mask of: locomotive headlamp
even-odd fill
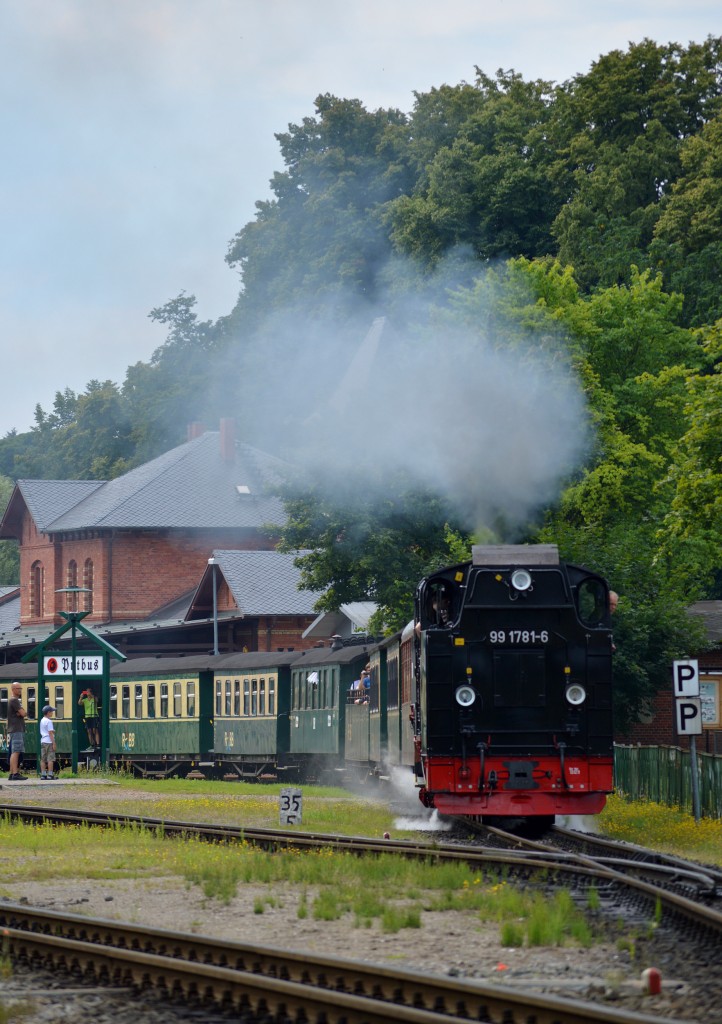
[[[470,707],[475,702],[476,696],[475,690],[467,684],[463,684],[458,686],[455,692],[455,698],[458,704],[462,707]]]
[[[586,699],[586,692],[584,687],[577,683],[572,683],[566,687],[566,698],[569,703],[574,706],[580,706]]]
[[[532,577],[528,570],[524,569],[516,569],[511,575],[511,583],[515,590],[522,592],[529,590],[532,584]]]

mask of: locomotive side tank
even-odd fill
[[[417,691],[419,713],[416,726],[417,764],[422,802],[444,814],[486,817],[551,819],[558,814],[591,814],[600,812],[613,785],[612,650],[607,583],[601,577],[581,567],[562,563],[555,545],[475,546],[470,562],[427,577],[418,587],[416,640],[418,652]]]

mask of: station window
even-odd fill
[[[147,700],[147,716],[154,719],[156,716],[156,683],[148,683]]]
[[[275,677],[269,677],[268,682],[268,715],[275,716],[275,688],[276,682]]]
[[[121,716],[123,719],[127,719],[131,717],[130,695],[130,684],[123,684],[121,690]]]
[[[259,715],[265,716],[266,712],[266,681],[264,677],[259,680]]]
[[[179,680],[173,683],[173,713],[174,717],[182,717],[183,712],[182,701],[182,684]]]
[[[83,574],[83,585],[87,591],[83,594],[86,612],[93,613],[93,608],[94,567],[92,559],[89,558],[85,560]]]
[[[225,710],[224,712],[226,716],[230,717],[232,712],[232,684],[230,679],[225,680]]]
[[[114,720],[118,718],[118,690],[117,685],[110,685],[109,702],[109,717]]]
[[[195,695],[195,681],[187,681],[187,713],[189,717],[195,717],[196,712]]]
[[[165,682],[160,685],[160,718],[169,718],[169,684]]]
[[[241,713],[241,690],[240,679],[235,679],[234,682],[233,707],[233,712],[234,716],[239,717]]]
[[[143,718],[143,685],[137,683],[135,686],[135,718]]]
[[[243,701],[243,715],[247,718],[250,714],[250,680],[246,677],[243,681],[244,688]]]
[[[222,680],[219,678],[216,679],[215,708],[215,714],[218,718],[222,713]]]

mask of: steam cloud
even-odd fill
[[[354,487],[368,499],[370,488],[378,488],[379,497],[390,497],[398,473],[447,498],[469,528],[478,528],[501,516],[511,534],[556,497],[564,479],[580,465],[589,446],[590,432],[583,393],[567,357],[564,339],[541,332],[505,337],[506,329],[489,307],[464,330],[443,310],[449,282],[441,275],[411,302],[391,301],[362,309],[344,331],[329,318],[295,309],[291,315],[277,315],[265,327],[265,368],[272,358],[279,369],[271,386],[259,387],[251,367],[246,367],[248,403],[262,395],[252,415],[257,445],[284,455],[294,465],[321,473],[335,493],[353,501]],[[495,307],[499,294],[488,299]]]

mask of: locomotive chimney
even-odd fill
[[[224,418],[220,420],[220,450],[223,461],[227,463],[233,463],[235,459],[235,421],[233,418]]]
[[[194,421],[187,425],[187,440],[190,441],[202,435],[205,431],[204,424],[198,421]]]

